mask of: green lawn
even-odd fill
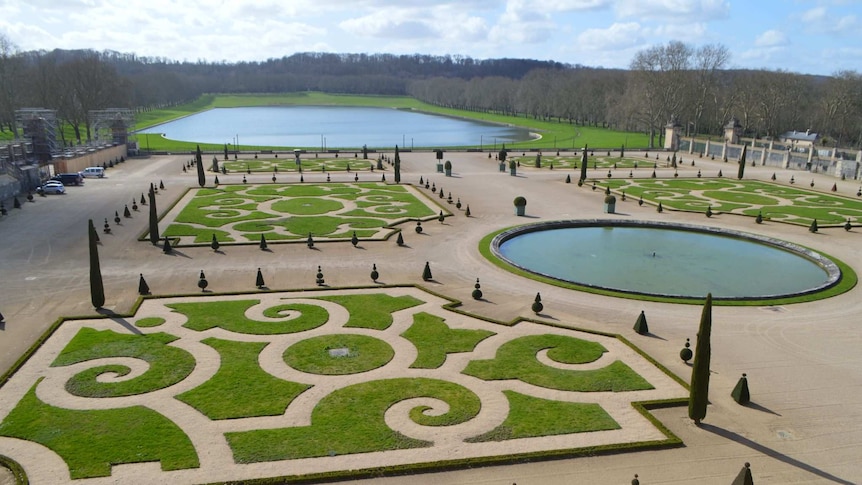
[[[205,95],[191,103],[162,110],[155,110],[138,115],[136,129],[141,129],[212,108],[235,107],[308,105],[325,106],[359,106],[407,109],[468,119],[519,126],[542,135],[541,139],[513,143],[506,146],[513,149],[542,148],[548,150],[581,148],[585,145],[597,147],[616,148],[621,146],[648,147],[648,136],[642,133],[615,131],[602,128],[536,120],[528,117],[499,115],[491,113],[467,111],[435,106],[404,96],[361,96],[330,94],[315,92],[263,95],[250,94],[228,95]],[[194,151],[198,143],[165,139],[160,134],[140,135],[136,137],[143,149],[166,151]],[[279,148],[284,149],[302,148],[313,149],[317,147],[265,147],[241,145],[241,150],[248,151]],[[200,143],[201,150],[223,152],[224,145]],[[489,151],[499,150],[501,146],[495,146],[489,142],[480,147]],[[358,151],[361,147],[355,147],[347,151]],[[395,147],[374,147],[391,150]],[[480,148],[479,143],[470,148]]]
[[[280,322],[271,322],[251,320],[245,316],[245,312],[253,306],[259,304],[261,300],[234,300],[232,301],[215,301],[192,303],[177,303],[166,305],[171,309],[186,316],[189,320],[182,326],[197,331],[204,331],[217,327],[233,332],[257,335],[272,335],[296,333],[316,328],[325,324],[329,318],[328,312],[320,306],[297,303],[288,303],[266,309],[264,315],[271,318],[280,318],[300,314],[296,317]]]
[[[426,199],[420,198],[403,186],[372,182],[368,183],[233,185],[196,189],[194,196],[180,211],[174,220],[165,221],[167,225],[162,232],[162,236],[180,238],[180,244],[210,244],[213,235],[222,243],[258,243],[262,235],[270,242],[285,241],[305,241],[310,233],[315,239],[338,240],[350,240],[354,233],[361,239],[382,239],[395,230],[391,227],[408,220],[435,218],[439,209]]]
[[[219,168],[223,166],[228,173],[269,173],[298,172],[294,157],[288,155],[289,158],[257,158],[249,159],[245,158],[231,159],[227,161],[220,161]],[[368,171],[376,166],[376,160],[369,160],[343,157],[333,158],[329,156],[317,158],[310,158],[306,155],[300,162],[301,172],[325,172]]]
[[[334,334],[308,338],[292,345],[284,353],[284,360],[290,367],[306,373],[324,375],[346,375],[362,373],[384,366],[391,361],[395,354],[391,346],[383,340],[364,335],[348,334]]]
[[[393,312],[410,308],[425,303],[409,295],[395,297],[382,293],[372,294],[343,295],[320,297],[319,299],[339,304],[347,309],[350,316],[344,327],[349,328],[362,328],[382,331],[388,329],[393,322]]]
[[[418,349],[418,355],[415,361],[411,364],[411,368],[435,369],[443,365],[448,354],[455,353],[470,352],[483,340],[495,334],[493,332],[485,330],[453,329],[447,326],[443,318],[423,312],[414,314],[413,323],[411,327],[401,335],[412,343]]]

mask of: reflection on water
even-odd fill
[[[625,291],[698,297],[711,293],[716,297],[751,297],[793,293],[816,287],[827,280],[829,274],[814,262],[791,252],[741,239],[681,230],[626,227],[574,227],[533,232],[519,235],[503,243],[499,249],[503,256],[518,265],[563,280]]]
[[[424,148],[483,145],[486,150],[500,149],[502,144],[531,139],[529,132],[520,128],[402,110],[384,108],[309,106],[285,106],[276,107],[217,108],[143,130],[140,133],[164,133],[168,139],[205,143],[230,144],[238,143],[245,146],[303,147],[313,149],[376,147],[392,148],[396,145],[406,148]]]

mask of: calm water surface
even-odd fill
[[[701,297],[710,292],[716,297],[751,297],[793,293],[815,287],[827,281],[828,273],[814,262],[788,251],[741,239],[680,230],[621,227],[582,227],[545,230],[519,235],[500,245],[501,255],[518,265],[563,280],[614,289],[649,293]]]
[[[520,128],[387,108],[306,106],[274,107],[216,108],[141,131],[141,133],[164,133],[168,139],[220,144],[234,144],[238,135],[240,145],[261,146],[300,147],[315,149],[332,148],[384,147],[425,148],[482,145],[486,149],[498,149],[505,143],[530,139],[529,131]]]

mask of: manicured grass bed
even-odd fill
[[[186,316],[188,320],[183,326],[192,330],[203,331],[217,327],[234,332],[247,334],[268,335],[296,333],[316,328],[325,324],[330,316],[323,307],[298,303],[289,303],[266,309],[264,315],[271,318],[280,318],[299,313],[299,317],[280,322],[269,322],[252,320],[244,316],[245,312],[253,306],[259,304],[261,300],[237,300],[235,301],[218,301],[194,303],[178,303],[166,305],[174,310]]]
[[[298,172],[294,157],[288,154],[280,158],[244,158],[230,159],[226,161],[219,161],[219,167],[223,165],[228,173],[269,173]],[[358,171],[370,171],[376,164],[376,160],[356,158],[346,155],[336,158],[330,156],[315,158],[309,158],[301,158],[300,165],[302,172],[335,172]]]
[[[705,179],[651,179],[620,179],[598,180],[597,187],[610,187],[612,191],[637,199],[642,197],[644,201],[656,205],[661,202],[664,209],[685,211],[704,212],[709,206],[714,214],[731,213],[755,217],[760,213],[765,221],[784,222],[807,226],[816,218],[819,225],[842,225],[848,220],[855,224],[862,223],[862,201],[851,198],[753,180]]]
[[[264,342],[238,342],[211,338],[202,341],[219,352],[221,360],[217,373],[209,380],[196,388],[179,395],[176,398],[190,405],[213,420],[280,415],[297,396],[312,386],[311,385],[286,381],[275,377],[261,369],[257,359],[260,353],[268,344]]]
[[[432,443],[407,437],[389,428],[384,422],[384,414],[391,405],[408,398],[429,397],[441,400],[449,405],[449,411],[439,415],[424,415],[424,407],[414,408],[410,413],[410,420],[426,426],[444,426],[462,423],[477,416],[481,405],[479,398],[471,391],[457,384],[441,380],[424,378],[398,378],[361,383],[340,389],[322,399],[312,413],[312,426],[258,430],[225,434],[238,463],[248,463],[413,448],[432,446]]]
[[[446,325],[445,320],[437,316],[422,312],[414,314],[413,325],[401,335],[411,342],[418,349],[418,355],[415,361],[411,364],[410,368],[419,368],[434,369],[443,365],[449,353],[471,352],[480,342],[495,333],[485,330],[453,329]]]
[[[336,303],[343,306],[348,310],[350,315],[345,328],[363,328],[383,331],[390,327],[393,322],[392,312],[399,311],[425,303],[409,295],[394,297],[381,292],[374,294],[362,294],[319,297],[319,299]]]
[[[196,190],[193,197],[162,232],[167,237],[191,238],[193,244],[209,244],[214,236],[222,243],[259,242],[262,234],[268,241],[305,241],[309,235],[328,240],[348,240],[355,234],[360,238],[380,238],[394,230],[391,226],[408,220],[433,218],[439,208],[402,186],[381,183],[317,184],[230,185]]]
[[[510,407],[508,418],[499,426],[487,433],[466,440],[470,442],[501,441],[522,438],[527,438],[584,432],[620,429],[619,425],[599,404],[553,401],[526,395],[513,391],[504,391]]]
[[[0,425],[0,435],[18,438],[39,443],[57,453],[68,465],[71,478],[75,479],[110,476],[112,465],[116,464],[160,461],[162,470],[175,470],[199,467],[199,461],[192,443],[182,430],[171,421],[147,407],[139,406],[105,410],[72,410],[60,408],[43,403],[36,395],[34,385]]]
[[[307,373],[323,375],[345,375],[356,374],[369,371],[385,365],[394,357],[395,353],[391,346],[382,340],[364,335],[336,334],[313,337],[303,340],[287,348],[284,354],[284,361],[293,368]]]
[[[105,373],[111,373],[121,376],[127,375],[131,369],[122,365],[106,365],[89,368],[73,376],[66,384],[66,390],[72,394],[84,397],[113,397],[134,395],[161,389],[172,385],[185,379],[193,370],[195,363],[194,359],[187,351],[168,345],[179,338],[168,334],[157,333],[140,336],[121,334],[108,330],[101,331],[83,327],[51,365],[56,366],[63,366],[96,359],[115,357],[129,357],[144,360],[149,364],[149,368],[142,374],[132,379],[113,382],[98,382],[98,376]]]
[[[471,361],[463,373],[485,380],[517,379],[526,383],[557,390],[581,392],[593,392],[610,391],[617,392],[648,389],[654,388],[650,384],[621,361],[615,361],[604,368],[582,371],[561,369],[547,366],[536,359],[537,352],[548,348],[548,357],[556,362],[571,364],[591,362],[599,358],[605,350],[600,344],[569,337],[548,334],[544,335],[523,337],[512,340],[502,345],[494,359]]]

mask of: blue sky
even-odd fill
[[[0,31],[22,50],[90,48],[181,60],[235,61],[272,59],[298,52],[329,52],[460,55],[476,58],[531,58],[602,67],[628,67],[635,51],[677,39],[695,46],[716,42],[727,46],[731,53],[730,67],[778,69],[815,74],[830,74],[842,69],[862,72],[862,0],[849,0],[379,0],[0,0]]]

